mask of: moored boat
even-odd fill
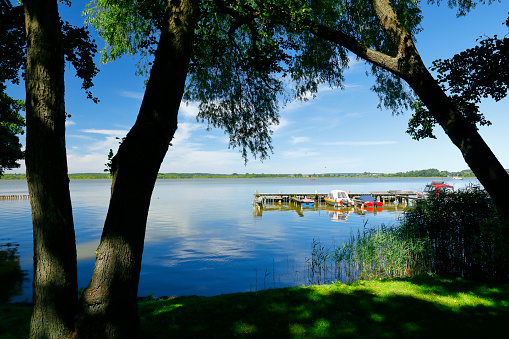
[[[379,207],[383,206],[383,203],[379,201],[378,201],[373,197],[369,195],[362,195],[358,197],[360,198],[354,199],[355,204],[362,205],[360,206],[367,207],[372,207],[376,206]]]
[[[313,207],[314,203],[314,200],[313,199],[305,198],[301,200],[302,206],[303,208],[308,207]]]
[[[429,196],[430,193],[435,192],[436,192],[437,196],[441,193],[445,193],[454,192],[454,187],[450,185],[445,184],[444,181],[432,181],[432,183],[431,184],[427,184],[423,192],[421,193],[417,193],[417,197],[421,198],[425,198]]]
[[[332,190],[324,199],[326,203],[335,207],[347,206],[351,206],[353,205],[353,201],[344,190]]]

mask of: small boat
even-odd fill
[[[458,176],[455,176],[451,178],[454,180],[463,180],[463,178]]]
[[[417,193],[417,197],[420,198],[426,198],[432,192],[436,192],[437,196],[441,193],[445,193],[454,192],[454,187],[450,185],[445,184],[444,181],[432,181],[431,184],[427,184],[423,192],[421,193]]]
[[[326,203],[335,207],[348,206],[353,206],[353,201],[344,190],[332,190],[324,199]]]
[[[303,208],[308,207],[313,207],[314,203],[314,200],[313,199],[305,198],[301,200],[302,206]]]
[[[379,207],[383,206],[383,203],[379,201],[376,200],[376,199],[369,195],[362,195],[358,197],[360,198],[354,199],[354,201],[355,203],[364,207],[375,207],[373,206]]]

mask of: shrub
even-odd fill
[[[429,251],[428,262],[423,262],[424,265],[429,265],[430,270],[438,274],[448,274],[476,280],[499,280],[506,279],[508,271],[507,244],[503,220],[497,212],[490,198],[485,191],[470,187],[459,192],[436,195],[432,194],[426,199],[420,201],[413,207],[405,211],[402,220],[401,231],[416,239],[426,239],[426,245]]]

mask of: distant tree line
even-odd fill
[[[464,177],[468,177],[473,178],[475,176],[471,170],[465,170],[458,172],[438,171],[440,170],[432,168],[430,169],[420,170],[416,170],[404,172],[399,172],[391,174],[385,174],[382,176],[389,177],[445,177],[451,177],[455,176]]]
[[[336,173],[314,174],[268,174],[262,173],[258,174],[254,173],[237,174],[239,173],[225,174],[199,173],[159,173],[157,179],[195,179],[218,178],[299,178],[308,177],[312,178],[325,177],[335,177],[339,178],[358,177],[390,177],[394,178],[405,177],[425,177],[444,178],[458,176],[464,178],[474,178],[475,176],[471,170],[464,170],[456,172],[442,171],[432,168],[433,169],[415,170],[405,172],[387,173],[372,173],[368,172],[358,173]],[[107,179],[111,178],[111,174],[95,173],[79,173],[68,175],[69,179]],[[9,180],[26,180],[25,174],[4,174],[0,179]]]

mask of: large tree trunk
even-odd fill
[[[500,163],[478,132],[474,124],[470,123],[457,109],[430,74],[421,62],[420,68],[418,67],[405,79],[423,102],[439,123],[452,142],[458,147],[462,154],[465,161],[489,194],[496,205],[498,210],[509,220],[509,206],[506,201],[509,188],[509,176],[507,172]]]
[[[112,162],[113,180],[110,204],[100,244],[97,251],[96,264],[91,282],[84,292],[82,303],[83,307],[81,318],[77,325],[79,337],[110,338],[124,338],[131,337],[136,333],[138,321],[137,308],[137,294],[143,250],[147,216],[152,192],[160,167],[177,127],[177,116],[184,89],[191,53],[194,25],[194,0],[184,0],[179,2],[169,1],[154,62],[136,123],[125,138]]]
[[[460,150],[466,162],[492,198],[498,209],[509,224],[509,207],[506,202],[509,185],[509,175],[479,134],[475,126],[464,117],[453,104],[426,68],[409,34],[401,24],[389,0],[370,0],[382,27],[398,51],[397,56],[392,57],[371,49],[347,35],[343,33],[313,22],[307,21],[309,31],[317,36],[347,48],[358,56],[393,73],[406,81],[423,102],[451,140]]]
[[[24,0],[27,43],[26,94],[27,145],[26,154],[27,179],[31,202],[33,225],[34,250],[33,309],[30,332],[30,338],[60,338],[68,336],[73,330],[77,296],[76,250],[67,168],[65,144],[64,71],[64,60],[61,42],[60,22],[56,0],[37,1],[33,0]]]

